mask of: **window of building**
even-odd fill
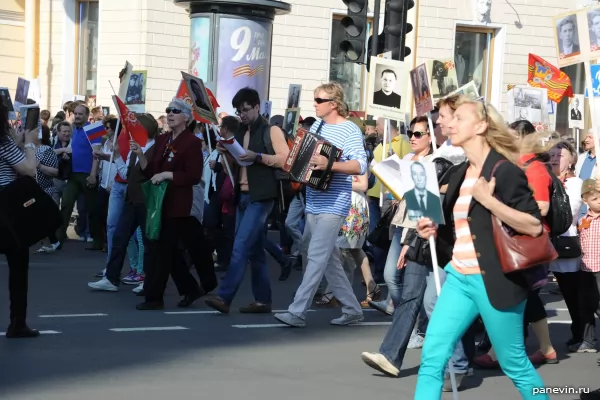
[[[367,78],[366,66],[359,64],[346,61],[343,53],[339,48],[339,44],[347,37],[344,28],[341,23],[343,16],[339,15],[334,15],[332,21],[329,80],[339,82],[344,89],[345,100],[349,107],[350,111],[364,110],[364,98],[367,85]],[[369,17],[367,30],[371,33],[372,25],[372,19]],[[365,54],[367,50],[367,44],[365,41]]]
[[[76,26],[76,44],[77,48],[76,55],[76,80],[75,84],[76,94],[88,97],[95,97],[97,92],[98,39],[99,2],[95,1],[87,1],[81,0],[78,2]]]
[[[458,81],[458,86],[460,87],[472,81],[474,81],[481,96],[489,100],[491,93],[491,84],[495,31],[492,29],[465,27],[456,27],[454,55]]]

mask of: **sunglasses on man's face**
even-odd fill
[[[333,101],[333,99],[314,98],[314,102],[316,102],[318,104],[322,104],[324,103]]]
[[[165,111],[167,114],[171,113],[175,114],[179,114],[182,113],[182,110],[177,108],[171,107],[167,107]]]
[[[424,132],[416,131],[415,132],[411,131],[407,131],[407,135],[410,140],[413,136],[417,139],[419,139],[423,137],[424,136],[429,134],[428,132]]]

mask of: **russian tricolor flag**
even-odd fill
[[[104,125],[103,121],[98,121],[98,122],[84,126],[83,128],[91,145],[102,145],[102,137],[107,134]]]

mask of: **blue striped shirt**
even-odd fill
[[[352,176],[334,172],[328,192],[318,191],[308,187],[306,189],[306,213],[315,214],[331,214],[343,216],[347,216],[351,208]],[[346,121],[339,124],[323,124],[319,134],[321,136],[333,145],[343,150],[340,162],[352,160],[356,160],[360,163],[361,169],[361,175],[365,173],[367,169],[367,159],[361,130],[352,121]],[[311,128],[309,132],[316,132],[322,120],[318,118]]]

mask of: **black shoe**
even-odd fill
[[[143,288],[141,291],[136,294],[136,296],[145,297],[145,292]]]
[[[5,336],[9,339],[14,338],[32,338],[40,336],[40,332],[34,329],[30,329],[27,325],[23,325],[18,327],[11,324],[7,329]]]
[[[163,302],[153,301],[152,302],[144,301],[136,306],[137,311],[138,310],[160,310],[164,309],[164,304]]]
[[[591,391],[588,393],[581,394],[580,399],[583,400],[600,400],[600,389],[595,389],[597,390]]]
[[[488,336],[486,332],[481,342],[477,345],[477,350],[483,353],[487,353],[491,348],[492,346]]]
[[[177,307],[182,308],[187,308],[191,306],[196,300],[203,296],[203,293],[196,293],[198,294],[189,295],[185,295],[183,299],[182,299],[178,302]]]
[[[290,259],[289,258],[285,266],[281,267],[281,272],[279,277],[279,281],[284,281],[288,279],[291,273],[292,267],[294,263],[294,260]]]

